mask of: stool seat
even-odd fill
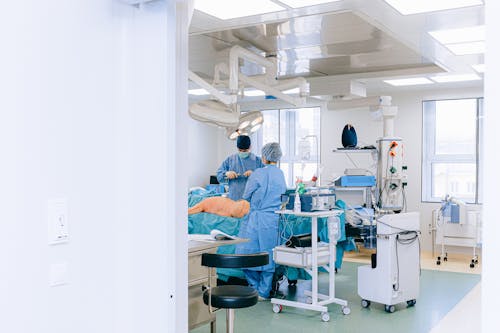
[[[211,304],[213,307],[220,308],[232,309],[249,307],[255,305],[258,301],[258,292],[254,289],[250,287],[246,286],[234,285],[222,285],[224,286],[212,287],[211,290]],[[203,299],[205,304],[209,305],[209,290],[206,290],[203,295]]]

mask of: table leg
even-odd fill
[[[313,216],[311,220],[312,226],[312,283],[312,304],[317,304],[318,300],[318,244],[317,240],[318,234],[317,217]]]

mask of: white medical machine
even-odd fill
[[[372,302],[380,303],[385,305],[385,311],[392,313],[396,310],[395,305],[404,302],[409,306],[415,305],[419,294],[420,274],[420,224],[418,211],[409,213],[389,214],[377,218],[377,249],[376,254],[372,255],[372,265],[365,265],[358,268],[358,293],[362,300],[361,305],[365,308],[369,307]]]
[[[441,252],[437,259],[436,264],[441,265],[442,261],[448,261],[448,254],[446,251],[446,246],[468,247],[472,248],[472,255],[469,267],[474,268],[478,263],[478,259],[477,250],[481,243],[481,228],[482,224],[481,213],[481,207],[478,205],[470,205],[456,198],[447,195],[443,200],[440,208],[433,211],[433,219],[431,227],[433,242],[433,257],[435,244],[441,246]]]

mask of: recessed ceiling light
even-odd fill
[[[433,84],[433,82],[426,78],[422,77],[418,77],[416,78],[399,79],[389,80],[385,80],[383,81],[387,83],[394,86],[403,86],[418,85],[429,84]]]
[[[441,43],[444,44],[462,43],[466,42],[485,41],[485,25],[480,26],[475,26],[463,28],[434,31],[429,32],[429,34]]]
[[[244,91],[244,95],[250,97],[265,96],[265,92],[261,90],[251,89],[253,90],[246,90]]]
[[[287,5],[293,8],[299,8],[308,6],[312,6],[322,4],[333,2],[337,2],[341,0],[277,0],[282,3]]]
[[[477,65],[472,65],[473,69],[479,73],[484,73],[485,71],[485,64],[475,64]]]
[[[421,13],[452,9],[480,5],[484,4],[482,0],[384,0],[393,7],[399,12],[404,15],[416,14]]]
[[[481,78],[476,74],[460,74],[458,75],[449,75],[435,76],[431,77],[432,80],[439,83],[456,82],[470,81],[481,80]]]
[[[224,20],[249,16],[262,14],[285,10],[285,8],[275,3],[268,0],[216,0],[218,1],[210,0],[195,0],[195,9]]]
[[[455,44],[451,44],[445,45],[448,49],[456,55],[462,55],[477,54],[484,53],[485,51],[485,42],[483,41],[479,41],[477,42],[459,43]]]
[[[188,92],[190,95],[202,96],[200,95],[209,95],[209,92],[207,90],[203,89],[192,89],[188,90]]]

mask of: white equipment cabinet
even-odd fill
[[[408,306],[416,305],[416,300],[419,294],[420,272],[420,252],[419,233],[420,227],[419,212],[406,213],[385,215],[377,219],[377,244],[376,261],[369,265],[365,265],[358,268],[358,293],[362,300],[361,304],[365,308],[369,307],[372,301],[385,305],[385,310],[390,313],[395,312],[395,304],[406,302]]]
[[[346,315],[350,313],[350,309],[346,300],[339,299],[335,297],[335,272],[336,242],[339,231],[338,224],[328,223],[329,244],[327,245],[328,251],[325,251],[326,247],[322,245],[318,244],[318,230],[317,221],[319,217],[331,217],[339,215],[343,212],[339,210],[308,212],[294,212],[290,210],[277,211],[278,214],[302,216],[311,218],[312,238],[312,245],[310,249],[302,250],[293,250],[284,248],[280,246],[275,248],[274,253],[274,259],[277,264],[290,265],[304,268],[308,274],[312,276],[312,290],[303,292],[309,297],[310,303],[306,303],[282,299],[272,298],[273,310],[276,314],[282,311],[283,306],[287,306],[316,311],[321,312],[321,319],[326,322],[330,320],[327,305],[334,303],[338,304],[342,306],[342,313]],[[329,273],[329,294],[326,295],[318,293],[318,267],[323,267]]]

